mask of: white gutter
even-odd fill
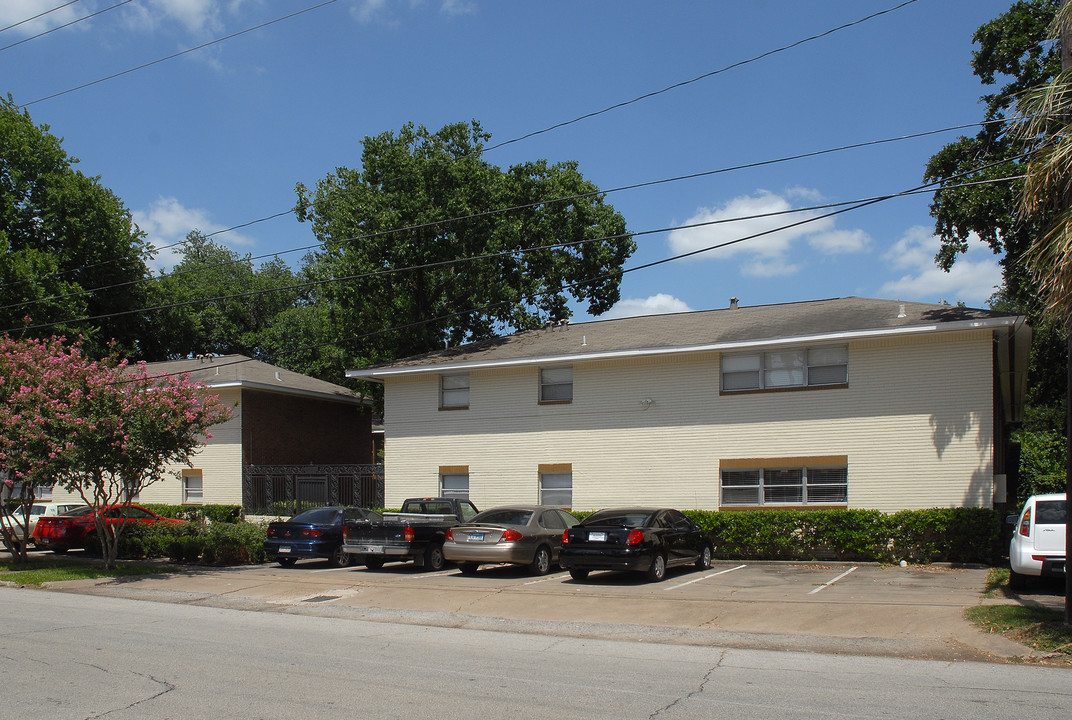
[[[208,389],[212,390],[236,388],[241,389],[251,389],[321,399],[326,399],[366,405],[371,402],[365,398],[360,396],[314,391],[247,381],[231,381],[215,383],[200,381],[195,378],[191,377],[191,381],[203,385]]]
[[[713,343],[700,345],[648,348],[493,360],[483,360],[425,365],[346,370],[346,377],[377,381],[390,377],[429,373],[573,362],[631,358],[661,355],[715,351],[721,352],[799,343],[845,341],[904,335],[917,335],[942,332],[997,328],[1013,326],[1021,319],[1017,316],[904,327],[860,330],[755,340]],[[571,330],[575,332],[583,326],[574,326]]]

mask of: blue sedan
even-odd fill
[[[343,526],[346,521],[379,521],[383,518],[376,512],[357,507],[326,506],[309,509],[301,512],[286,521],[271,522],[268,527],[265,548],[267,557],[285,567],[294,565],[299,558],[326,558],[333,567],[346,567],[354,556],[343,551]]]

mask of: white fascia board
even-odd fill
[[[346,377],[381,382],[388,377],[534,365],[544,365],[603,360],[716,351],[721,352],[737,352],[751,349],[804,343],[850,341],[895,336],[911,336],[934,333],[996,328],[1012,326],[1023,319],[1016,316],[998,318],[892,328],[873,329],[715,343],[696,345],[633,349],[612,351],[509,359],[485,360],[428,365],[347,370]]]
[[[243,381],[229,381],[218,383],[212,383],[200,382],[207,388],[212,390],[236,388],[241,389],[251,389],[319,399],[324,399],[355,404],[367,405],[371,402],[363,397],[305,390],[262,383]]]

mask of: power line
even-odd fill
[[[69,324],[76,324],[196,305],[263,295],[278,292],[306,289],[336,283],[448,266],[520,253],[524,254],[548,249],[575,247],[589,243],[666,233],[676,230],[689,229],[831,208],[840,208],[829,213],[712,246],[670,257],[625,271],[619,274],[656,266],[802,225],[890,199],[929,192],[939,183],[935,182],[897,193],[746,216],[742,216],[619,234],[564,243],[555,243],[521,249],[511,249],[493,253],[351,275],[284,286],[191,300],[116,312],[8,329],[4,333],[37,330]],[[612,273],[570,285],[574,287],[610,277],[617,273]],[[1016,178],[1009,177],[983,181],[976,181],[968,184],[986,184],[1005,181]]]
[[[914,139],[977,126],[984,123],[971,123],[894,137],[848,144],[841,146],[711,170],[557,198],[551,198],[527,204],[507,207],[387,230],[336,240],[340,244],[355,242],[397,233],[414,231],[456,222],[471,220],[546,205],[576,200],[686,180],[697,179],[746,169],[750,169],[820,156],[832,153]],[[166,277],[176,277],[195,272],[200,272],[238,263],[245,263],[320,248],[324,243],[317,243],[263,255],[249,257],[176,273],[164,273],[159,276],[86,289],[70,293],[0,306],[0,311],[35,305],[39,303],[84,296],[98,292],[136,285]],[[117,261],[111,260],[84,267],[79,270],[111,264]],[[59,277],[76,271],[66,271],[44,277]],[[189,241],[185,240],[156,250],[183,245]],[[208,238],[227,231],[227,229],[204,235]],[[289,211],[271,217],[279,217]]]
[[[865,22],[879,16],[893,12],[913,3],[918,0],[907,0],[900,4],[828,30],[763,53],[748,59],[737,62],[717,70],[705,73],[690,80],[683,81],[659,90],[647,93],[631,100],[618,103],[598,111],[581,116],[572,120],[563,122],[507,140],[482,150],[491,151],[512,144],[516,143],[528,138],[546,133],[558,128],[573,124],[611,111],[667,92],[671,90],[689,85],[712,76],[720,74],[734,68],[746,65],[829,35],[839,31]],[[205,237],[210,237],[268,221],[289,214],[294,210],[287,210],[206,234]],[[155,61],[121,73],[59,93],[27,103],[24,107],[45,100],[122,75],[177,56],[184,53],[180,53]],[[156,251],[168,249],[184,245],[187,241],[186,239],[154,249]],[[973,126],[973,125],[964,125],[937,131],[907,137],[914,137]],[[309,249],[317,246],[309,246],[274,254],[277,255]],[[90,267],[105,265],[116,261],[106,261]],[[300,12],[305,12],[322,6],[318,5]],[[854,146],[845,147],[861,147],[869,143],[865,143]],[[203,47],[226,38],[219,40],[198,47]],[[455,159],[456,160],[469,156],[467,154]],[[200,48],[194,48],[185,52],[190,52]],[[875,144],[889,141],[875,141]],[[753,166],[746,165],[739,167],[744,168]],[[799,157],[808,157],[807,153]],[[814,154],[824,154],[822,151]],[[257,259],[269,256],[259,256]],[[326,2],[321,5],[330,4]]]
[[[47,15],[51,13],[77,3],[81,0],[69,0],[69,1],[51,9],[44,11],[25,19],[0,29],[0,32],[4,32]]]
[[[208,47],[249,33],[321,8],[334,3],[339,0],[326,0],[317,4],[231,34],[206,42],[196,46],[137,66],[129,69],[46,96],[24,104],[24,108],[123,76]]]
[[[620,102],[600,110],[585,114],[571,120],[558,123],[550,126],[486,148],[489,151],[580,122],[703,80],[739,67],[744,66],[822,38],[845,29],[864,23],[875,18],[898,10],[918,0],[907,0],[900,4],[841,25],[755,56],[671,85],[661,89],[643,94],[631,100]]]
[[[98,11],[69,22],[31,36],[16,42],[0,48],[0,52],[2,52],[54,32],[76,24],[102,14],[127,4],[135,0],[123,0],[123,1]],[[46,12],[51,12],[67,6],[63,5]],[[72,1],[66,4],[69,5],[74,3]],[[74,0],[75,3],[80,0]]]

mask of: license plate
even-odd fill
[[[587,539],[591,542],[604,542],[607,540],[607,536],[606,532],[590,532]]]
[[[469,533],[468,536],[468,542],[479,542],[484,540],[484,533]]]
[[[278,549],[279,553],[284,554],[291,553],[291,549],[292,550],[290,546],[282,546]]]
[[[369,554],[383,554],[384,551],[382,546],[360,546],[356,549],[358,553]]]

